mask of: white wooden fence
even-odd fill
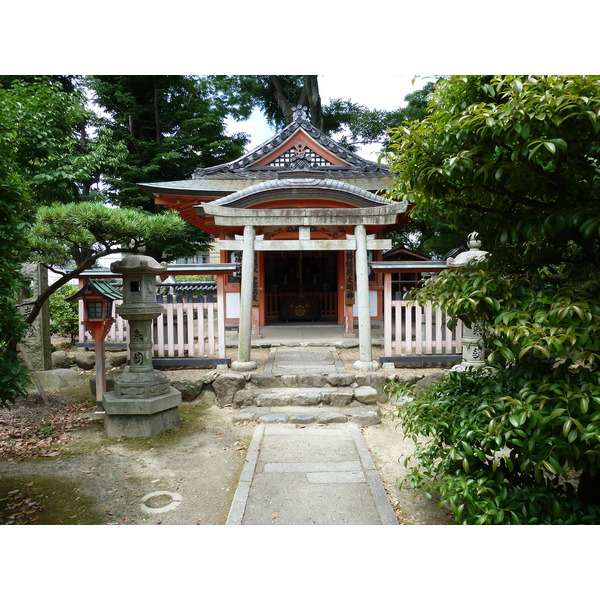
[[[161,298],[165,312],[153,321],[153,340],[154,356],[158,358],[168,357],[207,358],[225,358],[225,336],[224,311],[220,301],[212,301],[212,297],[199,296],[195,299],[191,296],[176,297],[168,296]],[[123,302],[119,300],[113,303],[113,316],[116,320],[105,338],[106,343],[128,343],[128,322],[115,313],[115,308]],[[79,341],[83,343],[93,341],[83,325],[79,327]],[[80,323],[83,318],[83,300],[79,300]]]
[[[437,355],[458,354],[462,353],[462,341],[463,325],[459,320],[455,328],[450,329],[446,326],[448,319],[447,315],[439,309],[434,309],[431,303],[422,306],[411,302],[396,300],[384,304],[384,353],[387,357],[407,355]]]

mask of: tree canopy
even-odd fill
[[[397,175],[391,194],[414,203],[414,214],[420,218],[446,221],[456,228],[478,229],[487,249],[505,247],[512,250],[512,261],[519,256],[538,265],[560,262],[569,262],[574,267],[592,265],[596,271],[600,266],[598,243],[598,155],[600,140],[600,79],[592,76],[490,77],[455,77],[441,79],[429,106],[430,112],[426,118],[397,129],[393,134],[388,158],[391,170]]]

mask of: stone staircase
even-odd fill
[[[258,421],[263,422],[287,422],[302,425],[313,423],[322,424],[352,421],[362,426],[373,425],[381,422],[380,404],[386,403],[388,399],[384,387],[395,375],[384,372],[354,373],[346,372],[335,348],[326,347],[272,348],[263,372],[236,372],[228,370],[215,370],[207,372],[203,377],[192,382],[186,380],[185,375],[171,383],[182,392],[183,400],[201,399],[203,395],[206,400],[224,406],[231,406],[238,411],[233,420],[238,423]]]
[[[232,405],[239,410],[234,422],[246,422],[250,421],[305,424],[314,423],[338,423],[352,421],[362,425],[373,425],[381,422],[381,413],[378,404],[386,401],[386,395],[383,388],[388,378],[382,374],[353,375],[348,373],[342,374],[289,375],[277,376],[256,373],[249,376],[244,386],[233,395]]]

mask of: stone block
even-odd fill
[[[115,382],[114,390],[116,398],[137,399],[145,399],[155,397],[169,393],[171,387],[168,379],[161,371],[155,370],[147,372],[131,372],[127,366],[124,371],[118,376]]]
[[[210,406],[217,404],[217,398],[215,392],[210,388],[204,387],[201,391],[197,397],[195,401],[203,405]]]
[[[323,394],[321,389],[275,388],[259,392],[258,389],[254,399],[257,406],[290,406],[294,405],[307,406],[314,406],[320,404],[323,400]]]
[[[105,392],[103,399],[103,404],[107,415],[125,415],[144,416],[151,415],[171,409],[175,408],[181,404],[181,393],[174,388],[170,387],[167,392],[158,396],[140,398],[136,397],[129,398],[120,396],[113,392]]]
[[[203,384],[201,380],[188,377],[179,377],[170,379],[170,385],[181,392],[182,400],[184,402],[190,402],[195,400],[202,390]]]
[[[58,390],[81,386],[84,382],[83,376],[71,369],[51,369],[53,370],[39,371],[37,373],[42,387],[46,390]]]
[[[249,377],[249,382],[254,385],[258,387],[265,388],[274,388],[280,386],[280,381],[275,377],[269,374],[261,373],[252,373]]]
[[[303,413],[305,414],[294,414],[290,415],[289,422],[293,424],[302,424],[304,425],[313,423],[316,421],[316,417],[312,414]]]
[[[354,391],[351,387],[347,389],[337,389],[329,393],[330,402],[328,403],[334,406],[345,406],[350,404],[354,398]]]
[[[71,365],[71,361],[66,351],[53,351],[51,355],[52,369],[68,369]]]
[[[104,418],[104,426],[106,435],[110,438],[121,437],[130,437],[134,438],[143,437],[150,437],[158,434],[170,429],[175,429],[179,427],[180,422],[177,407],[156,413],[145,415],[112,415],[106,414]]]
[[[343,387],[352,385],[355,381],[355,375],[350,373],[333,373],[326,376],[327,381],[331,386],[336,387]]]
[[[234,424],[245,423],[251,422],[255,420],[257,416],[254,411],[245,409],[241,411],[234,416],[232,420]]]
[[[366,373],[356,374],[356,383],[360,386],[370,386],[377,389],[382,389],[384,385],[386,385],[388,381],[388,375],[383,373],[377,372],[370,372]]]
[[[239,373],[222,373],[213,381],[212,385],[217,397],[217,403],[221,405],[232,404],[235,394],[245,386],[246,380],[243,374]]]
[[[377,390],[370,386],[360,386],[354,389],[354,396],[357,401],[363,404],[376,404],[380,396]]]
[[[381,419],[380,414],[376,411],[366,411],[364,412],[358,412],[352,415],[351,420],[360,426],[367,426],[376,425],[381,423]]]
[[[106,352],[106,363],[111,367],[120,367],[125,365],[127,361],[127,351],[121,352]]]
[[[280,379],[282,385],[286,387],[297,387],[297,382],[298,380],[297,375],[293,374],[288,374],[290,375],[282,375]]]
[[[311,387],[315,388],[322,387],[326,386],[328,382],[325,376],[318,374],[312,375],[298,375],[297,383],[298,387]]]
[[[75,353],[75,362],[78,367],[84,370],[92,370],[95,366],[95,354],[92,352],[85,351],[87,352],[79,352]]]
[[[104,391],[106,392],[114,390],[115,381],[120,374],[119,372],[110,372],[105,374],[105,380],[106,386]],[[97,387],[97,382],[96,377],[91,377],[89,380],[90,389],[95,398]]]
[[[235,408],[239,408],[245,406],[250,406],[254,404],[255,394],[254,390],[248,389],[241,389],[236,392],[233,399],[232,403]]]
[[[320,413],[317,420],[319,424],[336,423],[344,423],[348,422],[348,416],[340,412],[325,411]]]
[[[261,415],[258,419],[258,421],[266,424],[273,423],[287,423],[289,419],[288,415],[281,413],[266,413],[268,414]]]

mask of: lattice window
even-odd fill
[[[268,164],[268,166],[275,167],[291,167],[294,161],[302,158],[310,163],[311,165],[322,166],[329,166],[333,164],[321,156],[308,147],[292,147]]]

